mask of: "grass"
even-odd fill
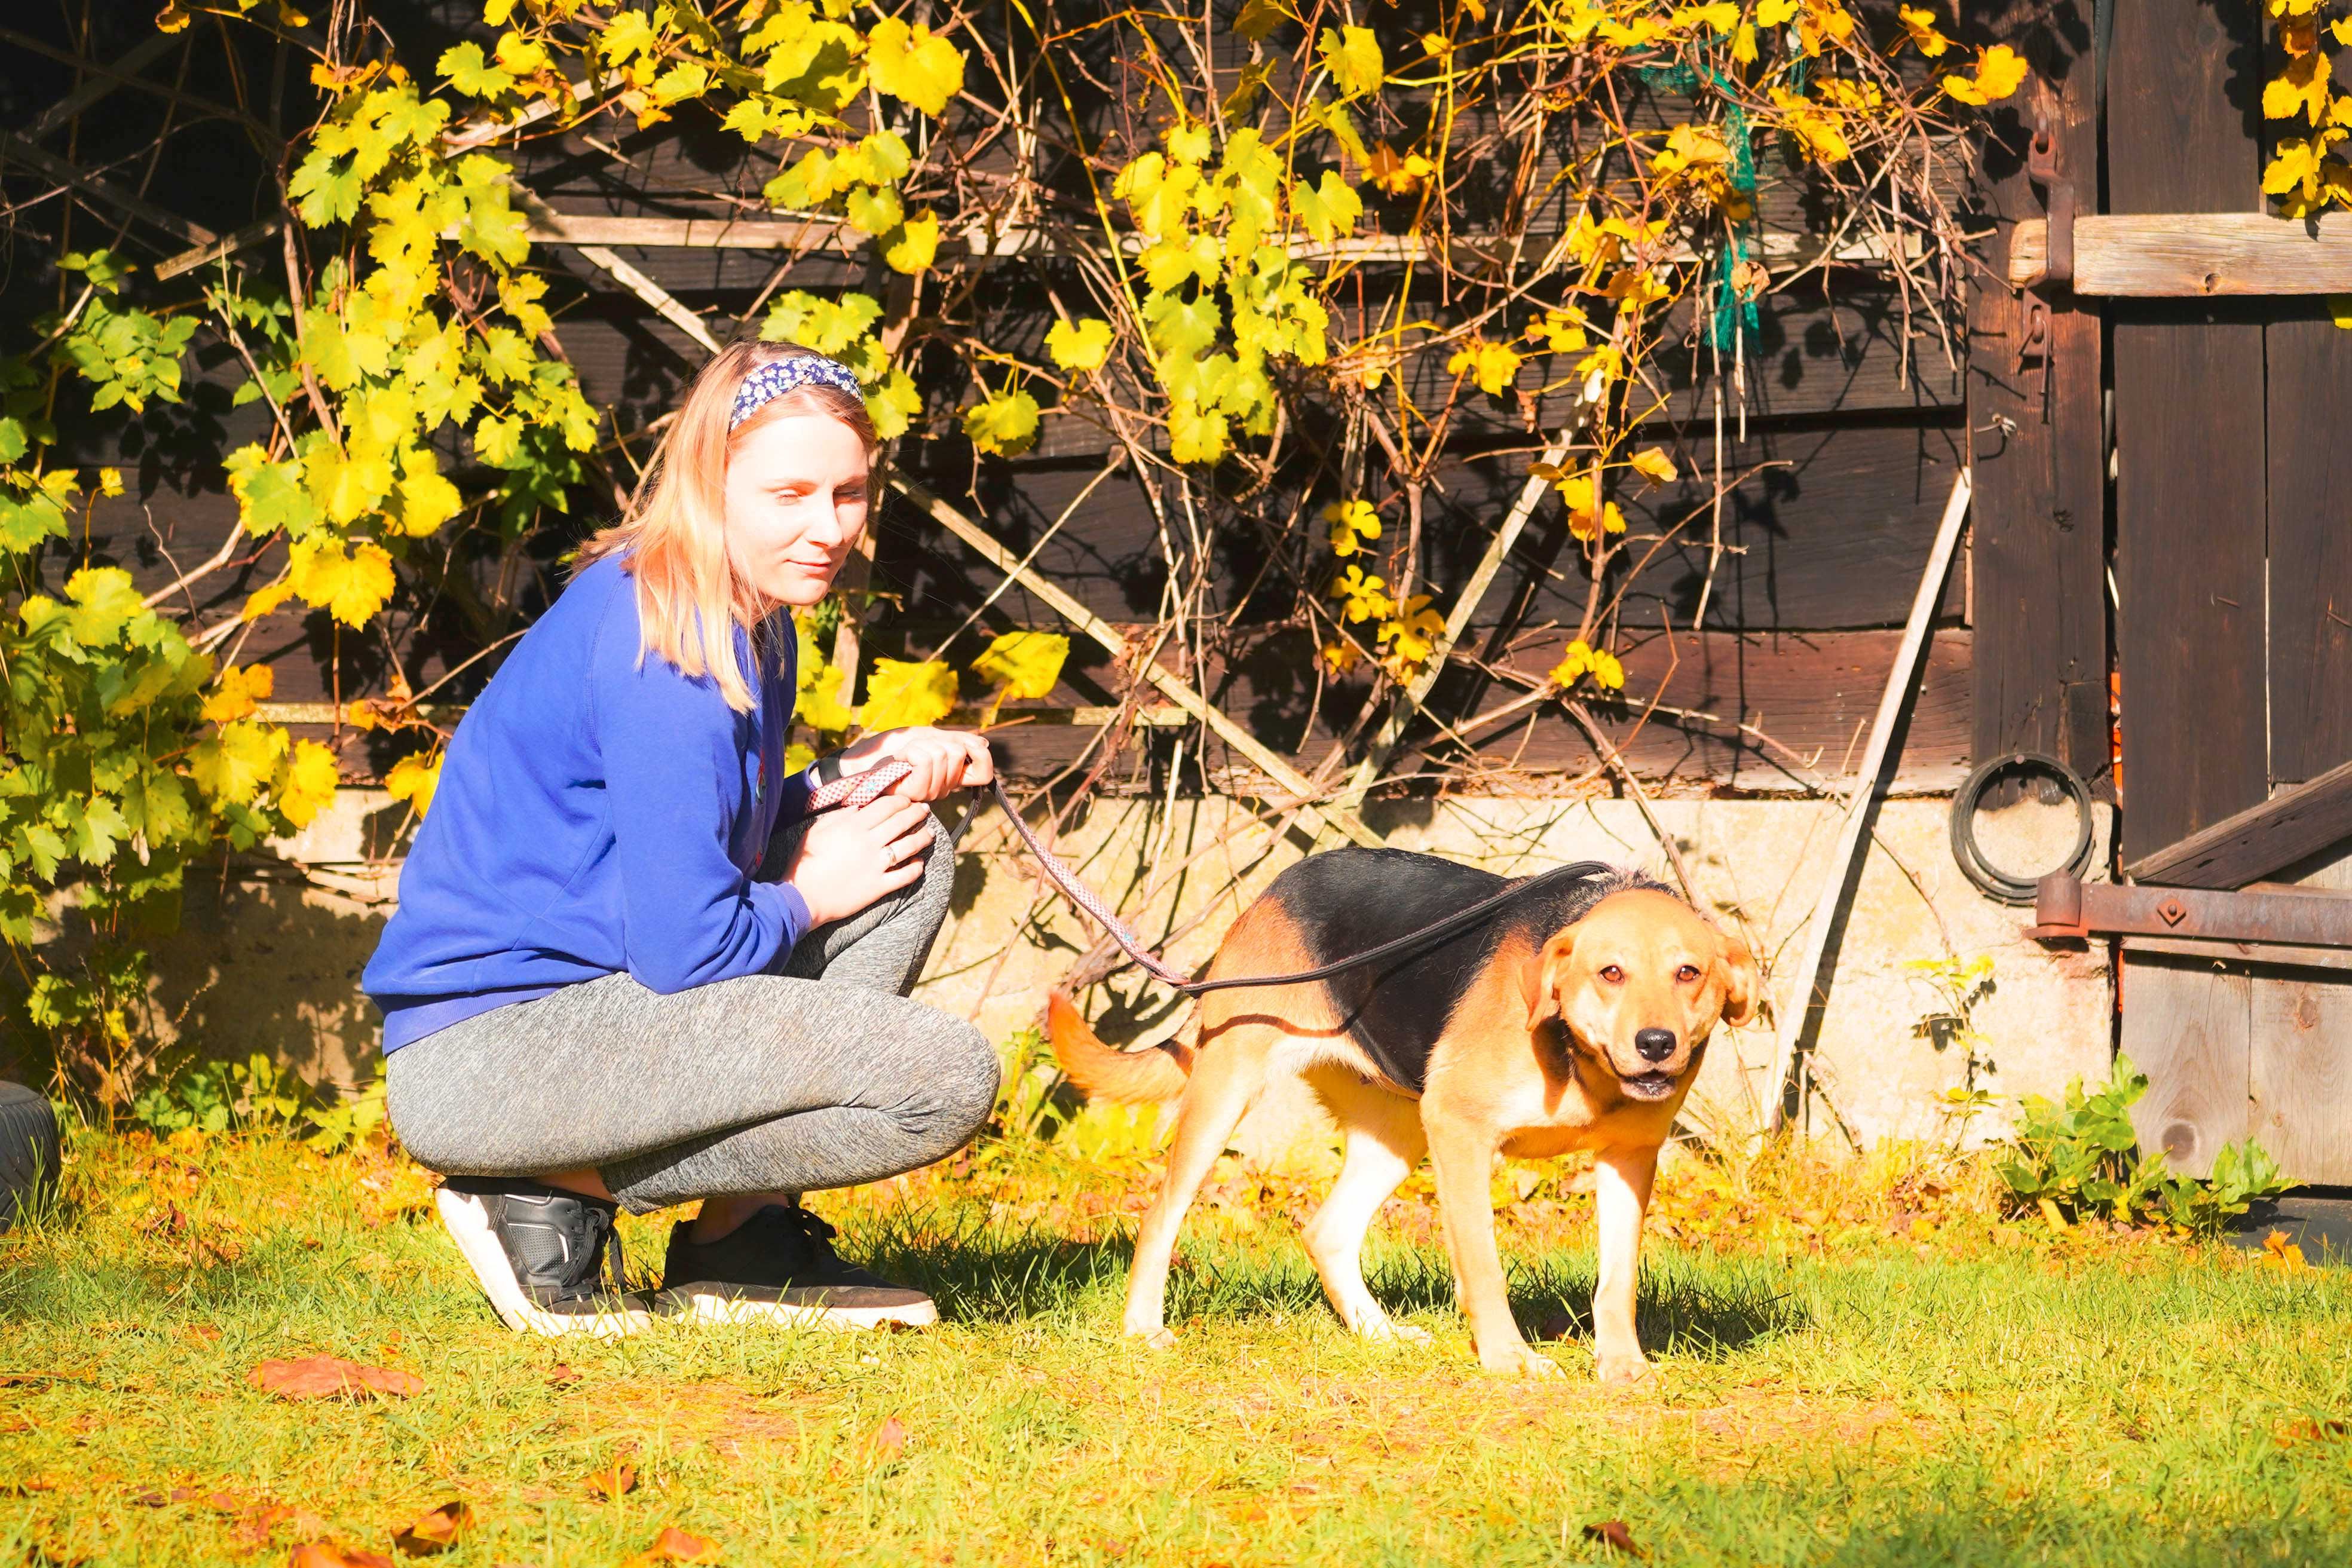
[[[1690,1159],[1664,1175],[1641,1305],[1660,1378],[1633,1393],[1594,1387],[1583,1317],[1591,1278],[1588,1205],[1572,1172],[1498,1176],[1518,1309],[1569,1375],[1542,1383],[1494,1380],[1475,1366],[1419,1177],[1379,1230],[1373,1289],[1434,1346],[1365,1346],[1337,1329],[1294,1238],[1314,1184],[1224,1170],[1196,1214],[1172,1296],[1181,1347],[1151,1355],[1116,1337],[1126,1241],[1152,1163],[1132,1139],[1074,1161],[1056,1144],[992,1142],[940,1171],[824,1201],[853,1251],[933,1290],[948,1321],[924,1333],[855,1337],[672,1327],[610,1347],[521,1340],[496,1326],[425,1206],[430,1181],[392,1153],[320,1156],[279,1136],[78,1136],[59,1213],[0,1243],[0,1563],[196,1563],[283,1561],[296,1542],[329,1536],[386,1553],[393,1530],[451,1497],[475,1511],[448,1564],[621,1564],[672,1524],[718,1542],[726,1563],[1546,1564],[1613,1559],[1583,1527],[1617,1519],[1654,1563],[2337,1563],[2352,1556],[2352,1279],[2147,1236],[1999,1220],[1975,1166],[1908,1150],[1860,1168],[1784,1160],[1734,1172]],[[247,1384],[257,1362],[324,1352],[420,1374],[415,1398],[288,1404]],[[637,1489],[598,1501],[588,1478],[626,1461]],[[658,1255],[658,1225],[625,1227],[639,1260]]]

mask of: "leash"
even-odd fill
[[[1075,871],[1039,840],[998,777],[991,783],[993,799],[1049,881],[1064,897],[1099,924],[1126,955],[1155,979],[1179,992],[1196,996],[1216,990],[1311,983],[1421,949],[1480,921],[1503,903],[1540,888],[1582,880],[1612,869],[1603,862],[1580,860],[1517,881],[1426,927],[1340,960],[1307,971],[1275,975],[1199,979],[1172,969],[1152,954],[1140,938],[1079,879]],[[810,815],[838,807],[866,805],[882,795],[913,771],[907,763],[892,758],[865,772],[815,786],[808,798]]]

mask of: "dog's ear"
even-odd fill
[[[1541,948],[1528,956],[1522,965],[1522,982],[1528,1010],[1528,1026],[1531,1030],[1561,1015],[1558,989],[1560,978],[1571,955],[1578,928],[1571,926],[1556,932]]]
[[[1725,976],[1726,986],[1722,1022],[1734,1026],[1745,1026],[1755,1016],[1762,998],[1759,969],[1747,946],[1737,938],[1718,932],[1719,962]]]

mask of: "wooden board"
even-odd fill
[[[2093,297],[2187,298],[2239,295],[2321,295],[2352,291],[2352,213],[2337,211],[2306,221],[2258,213],[2197,213],[2078,216],[2074,223],[2073,293]],[[2019,224],[2007,260],[2005,276],[2019,288],[2038,284],[2047,276],[2048,224],[2037,219]]]
[[[2172,1170],[2194,1176],[2205,1175],[2220,1148],[2248,1134],[2252,1044],[2251,979],[2244,966],[2126,952],[2121,966],[2121,1050],[2149,1079],[2151,1087],[2131,1111],[2142,1149],[2163,1151]]]
[[[2245,309],[2215,302],[2131,302],[2116,306],[2113,336],[2117,481],[2116,561],[2124,755],[2123,854],[2133,859],[2267,797],[2264,688],[2263,328]],[[2245,116],[2240,62],[2260,58],[2259,19],[2252,11],[2192,0],[2142,0],[2116,11],[2109,79],[2132,85],[2109,99],[2109,202],[2117,212],[2248,211],[2259,201],[2259,148]]]
[[[2285,1172],[2300,1182],[2332,1184],[2352,1184],[2352,988],[2342,976],[2286,973],[2257,970],[2250,984],[2248,1131]]]
[[[2269,555],[2272,562],[2269,644],[2271,774],[2273,784],[2313,779],[2352,758],[2352,529],[2346,528],[2346,498],[2352,493],[2352,444],[2342,432],[2343,411],[2352,405],[2352,336],[2335,325],[2324,308],[2273,314],[2266,328]]]
[[[2214,889],[2239,889],[2352,837],[2352,762],[2126,865],[2126,872],[2136,880],[2165,885]]]
[[[2105,562],[2105,471],[2102,402],[2102,320],[2096,306],[2061,295],[2022,297],[1992,282],[2022,216],[2042,211],[2042,199],[2026,174],[2028,99],[2049,83],[2055,157],[2083,192],[2095,192],[2098,141],[2093,62],[2079,46],[2091,36],[2091,0],[2056,0],[2016,41],[2036,75],[2016,105],[1991,115],[1984,142],[1984,203],[1994,222],[1969,309],[1968,405],[1975,488],[1971,521],[1972,622],[1977,630],[1974,752],[1980,759],[2024,749],[2052,754],[2095,783],[2110,770]],[[2014,10],[2002,0],[1973,0],[1966,19],[1999,30]]]

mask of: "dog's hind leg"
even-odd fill
[[[1369,1226],[1381,1206],[1423,1157],[1427,1143],[1414,1102],[1372,1084],[1346,1068],[1327,1065],[1310,1075],[1310,1084],[1346,1133],[1343,1166],[1324,1203],[1304,1228],[1303,1238],[1332,1306],[1350,1331],[1369,1338],[1429,1342],[1427,1331],[1395,1324],[1370,1292],[1362,1274],[1361,1253]]]
[[[1125,1332],[1162,1348],[1173,1343],[1173,1335],[1165,1326],[1166,1285],[1176,1239],[1183,1219],[1212,1166],[1264,1088],[1269,1054],[1279,1036],[1262,1026],[1228,1027],[1213,1039],[1207,1030],[1181,1104],[1162,1188],[1139,1227],[1123,1323]]]

